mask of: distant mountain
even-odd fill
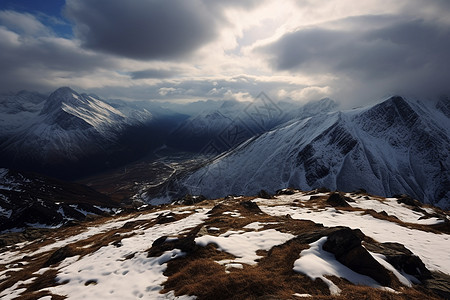
[[[448,102],[440,102],[434,107],[395,96],[371,107],[342,112],[315,115],[305,119],[298,119],[243,143],[233,150],[218,157],[209,164],[186,177],[182,183],[188,190],[195,187],[196,193],[201,193],[208,197],[218,197],[230,194],[256,194],[262,187],[272,192],[283,187],[294,187],[308,190],[320,187],[350,191],[362,188],[370,192],[388,196],[401,193],[406,193],[421,201],[448,208],[450,204],[450,119],[446,114]]]
[[[22,92],[13,97],[11,101],[4,101],[0,111],[0,119],[3,126],[0,135],[0,166],[32,170],[63,177],[89,172],[135,158],[152,148],[158,146],[148,132],[152,130],[152,114],[144,109],[139,110],[129,109],[123,112],[113,107],[94,95],[80,94],[67,87],[58,89],[46,98],[40,95]]]
[[[226,151],[252,137],[272,129],[280,125],[293,119],[304,118],[337,110],[338,104],[329,98],[318,101],[313,101],[303,105],[293,102],[281,102],[275,103],[262,93],[254,102],[224,101],[220,107],[211,109],[206,109],[193,116],[186,120],[169,136],[167,144],[176,148],[195,152],[199,151],[206,154],[217,154]]]

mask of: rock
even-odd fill
[[[261,189],[257,196],[260,198],[269,199],[274,199],[273,195],[272,195],[266,191],[262,189],[262,191]]]
[[[83,210],[92,214],[101,216],[105,216],[109,215],[109,214],[102,210],[90,204],[86,203],[79,203],[78,205],[77,203],[77,208]]]
[[[160,214],[156,219],[156,223],[159,224],[163,224],[170,223],[176,221],[175,215],[172,213],[168,213],[170,214]]]
[[[390,242],[378,244],[373,244],[367,243],[366,247],[369,251],[378,253],[383,254],[386,258],[386,260],[398,270],[402,271],[402,270],[408,274],[415,276],[417,279],[422,280],[428,278],[430,278],[431,274],[419,257],[415,256],[412,252],[403,245],[398,243]]]
[[[76,220],[80,221],[85,219],[85,215],[79,211],[68,205],[63,203],[61,206],[65,216]]]
[[[202,195],[196,195],[186,194],[186,195],[176,201],[177,204],[188,205],[192,205],[203,201],[206,200],[206,197]]]
[[[220,212],[225,209],[225,206],[222,204],[220,203],[216,205],[209,211],[206,213],[209,215],[216,214],[214,213]]]
[[[85,283],[85,286],[92,285],[96,285],[98,283],[96,279],[89,279],[91,280],[87,280]]]
[[[158,238],[152,243],[152,247],[156,247],[163,244],[166,240],[167,240],[168,236],[162,236]]]
[[[54,252],[53,253],[48,260],[44,263],[43,267],[48,267],[52,265],[60,262],[64,260],[64,259],[68,257],[75,256],[76,254],[74,250],[69,246],[63,246],[65,247],[60,248]]]
[[[420,207],[422,206],[420,202],[407,195],[403,194],[399,195],[394,195],[393,197],[398,199],[397,201],[398,203],[402,203],[411,206],[416,207]]]
[[[262,213],[262,212],[258,205],[255,203],[251,201],[243,201],[239,204],[248,210],[255,213]]]
[[[162,255],[165,251],[169,251],[175,249],[180,249],[182,252],[189,253],[193,251],[197,248],[195,241],[195,234],[191,234],[185,237],[175,239],[171,239],[167,242],[168,236],[163,236],[154,241],[148,253],[148,257],[154,257]]]
[[[81,224],[79,221],[71,220],[69,220],[65,222],[63,226],[66,227],[72,227],[77,226]]]
[[[327,200],[327,203],[334,207],[350,207],[346,200],[347,197],[344,197],[342,194],[338,193],[332,193]]]
[[[390,273],[380,264],[375,260],[372,256],[361,244],[361,240],[359,236],[359,232],[355,232],[348,228],[343,228],[328,235],[327,241],[323,244],[323,249],[334,254],[337,260],[354,271],[361,274],[366,275],[371,277],[384,286],[389,286],[391,283]]]
[[[354,194],[367,194],[367,191],[365,189],[361,188],[358,189],[352,192]]]
[[[295,189],[291,188],[286,188],[284,189],[280,189],[276,191],[276,195],[292,195],[296,193],[297,191]]]

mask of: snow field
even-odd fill
[[[166,299],[167,295],[158,294],[166,277],[162,274],[166,268],[166,261],[185,255],[180,250],[176,249],[166,252],[159,257],[147,257],[147,251],[158,237],[176,235],[180,229],[194,227],[202,223],[206,216],[207,209],[199,209],[196,213],[178,221],[172,223],[156,225],[148,230],[143,230],[137,235],[122,239],[122,246],[118,247],[111,244],[75,261],[63,262],[63,267],[59,269],[58,282],[68,282],[62,285],[50,288],[52,293],[68,296],[68,299],[96,299],[107,297],[114,299]],[[192,299],[187,296],[179,299]],[[156,217],[162,212],[152,214]],[[169,299],[177,299],[175,296]],[[125,259],[130,256],[134,257]]]
[[[306,208],[287,206],[267,206],[276,201],[285,197],[283,195],[274,200],[260,199],[257,201],[261,210],[269,215],[278,216],[284,216],[288,214],[295,219],[299,219],[310,220],[328,227],[339,226],[346,226],[353,229],[359,229],[366,235],[380,242],[397,242],[402,244],[416,255],[420,257],[428,269],[445,273],[450,275],[450,253],[448,250],[450,247],[450,237],[446,234],[437,234],[420,230],[412,229],[401,226],[388,221],[377,219],[369,215],[364,215],[360,212],[356,212],[338,211],[333,208],[327,208],[320,210],[313,210]],[[410,209],[401,206],[397,208],[402,211]],[[361,200],[360,205],[364,207],[364,200]]]

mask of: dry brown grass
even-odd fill
[[[195,208],[210,208],[209,218],[202,224],[192,229],[187,229],[187,233],[178,237],[202,234],[216,235],[231,230],[240,230],[246,225],[253,222],[269,223],[259,230],[273,229],[293,234],[297,237],[281,245],[275,246],[269,251],[258,251],[257,254],[261,257],[256,265],[244,265],[244,269],[229,269],[229,273],[217,261],[235,259],[233,255],[218,250],[215,245],[210,244],[205,247],[196,247],[184,257],[169,261],[165,274],[168,278],[164,285],[163,293],[173,290],[176,295],[194,295],[201,299],[300,299],[292,295],[296,293],[313,295],[313,299],[437,299],[430,290],[420,286],[405,288],[399,284],[397,279],[393,279],[393,287],[401,294],[396,294],[368,287],[354,285],[343,279],[334,277],[328,277],[341,288],[342,292],[340,296],[330,296],[328,286],[320,279],[313,280],[306,276],[293,271],[293,265],[302,250],[308,248],[311,236],[315,238],[324,235],[329,229],[310,221],[292,219],[288,216],[274,217],[245,207],[239,202],[255,199],[252,197],[227,201],[219,200],[207,200],[195,205]],[[58,295],[52,295],[44,289],[58,284],[55,280],[58,264],[53,265],[53,268],[41,275],[31,275],[41,269],[55,251],[55,249],[37,256],[24,257],[12,263],[27,262],[25,270],[8,273],[8,278],[0,283],[0,290],[10,287],[18,281],[24,281],[33,277],[34,281],[30,284],[25,285],[26,291],[22,293],[21,299],[37,299],[43,296],[49,295],[58,300],[66,297]],[[132,236],[137,228],[150,230],[162,218],[145,221],[130,221],[126,226],[96,235],[69,245],[65,256],[79,255],[84,256],[112,243],[118,243],[121,239]],[[47,238],[36,241],[25,247],[28,251],[33,251],[56,240],[77,234],[92,226],[101,224],[115,218],[109,217],[90,221],[73,227],[64,228],[49,234]],[[322,196],[312,200],[294,204],[316,209],[325,209],[327,196]],[[371,215],[398,223],[398,219],[374,212],[366,211]],[[191,214],[172,214],[173,220],[179,220]],[[223,213],[229,211],[238,211],[241,217],[234,217]],[[208,227],[218,227],[219,231],[206,232]],[[364,211],[359,209],[345,208],[336,208],[341,210]],[[168,207],[161,206],[153,210],[168,209]],[[367,242],[375,242],[367,237]],[[131,217],[139,214],[130,214]]]
[[[78,255],[82,257],[94,252],[103,247],[112,244],[118,244],[123,239],[135,235],[133,231],[138,228],[145,229],[150,228],[158,222],[158,218],[151,220],[146,220],[137,222],[131,221],[124,226],[94,235],[90,237],[70,244],[62,248],[50,250],[50,251],[36,255],[26,255],[14,261],[8,262],[8,264],[13,264],[24,265],[24,269],[8,272],[4,274],[8,277],[0,282],[0,290],[6,289],[12,286],[17,282],[34,278],[33,282],[22,287],[27,289],[21,294],[20,299],[37,299],[46,295],[50,295],[55,299],[64,299],[65,297],[56,295],[52,295],[48,292],[36,292],[44,288],[59,285],[56,281],[57,268],[60,262],[66,258]],[[83,223],[78,225],[49,231],[47,230],[48,236],[42,239],[35,240],[25,246],[21,250],[22,253],[31,253],[58,240],[73,236],[85,231],[90,227],[95,227],[95,226],[119,217],[104,217]],[[47,266],[53,268],[40,275],[32,274]],[[190,214],[174,214],[174,220],[179,220],[188,216]],[[136,216],[142,213],[134,213],[120,216],[125,218]],[[0,264],[0,269],[8,266]],[[60,252],[56,256],[55,252]]]
[[[230,201],[216,206],[209,214],[209,219],[205,221],[206,226],[212,226],[220,228],[219,234],[232,229],[240,229],[251,222],[269,222],[274,224],[266,224],[261,230],[273,228],[280,231],[292,233],[300,237],[274,247],[269,251],[258,251],[257,254],[261,256],[257,265],[244,265],[244,269],[231,269],[226,274],[224,265],[220,265],[216,262],[227,258],[211,244],[204,248],[200,247],[185,257],[170,261],[165,275],[169,278],[164,284],[163,294],[172,290],[178,295],[194,295],[201,299],[299,299],[292,294],[310,294],[315,299],[437,299],[430,290],[420,287],[404,288],[392,273],[391,279],[393,288],[401,292],[397,294],[374,288],[354,285],[344,279],[330,276],[331,280],[341,288],[342,292],[340,296],[330,296],[328,286],[320,279],[312,280],[308,277],[293,271],[293,265],[302,250],[308,248],[311,241],[300,238],[310,236],[314,231],[318,237],[330,230],[311,221],[295,220],[288,217],[274,217],[263,214],[245,210],[236,202]],[[325,206],[326,197],[319,197],[309,204],[313,207]],[[231,217],[222,213],[228,211],[237,211],[245,218]],[[376,242],[371,239],[366,239],[370,242]]]
[[[412,223],[404,222],[400,220],[394,216],[391,216],[387,214],[379,213],[371,209],[367,209],[369,210],[364,210],[364,214],[368,214],[375,218],[388,221],[399,225],[405,227],[409,228],[438,234],[441,233],[450,234],[450,222],[445,222],[441,224],[433,225],[425,225]]]

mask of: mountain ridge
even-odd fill
[[[231,194],[255,194],[263,185],[273,192],[278,189],[291,186],[306,189],[325,187],[347,191],[351,191],[360,188],[387,196],[404,193],[428,203],[433,203],[448,207],[450,195],[448,174],[450,169],[450,139],[445,133],[450,120],[443,124],[436,123],[426,109],[412,102],[399,97],[393,97],[372,107],[322,115],[296,121],[267,132],[224,155],[184,179],[185,188],[197,186],[202,193],[209,197],[216,197]]]

